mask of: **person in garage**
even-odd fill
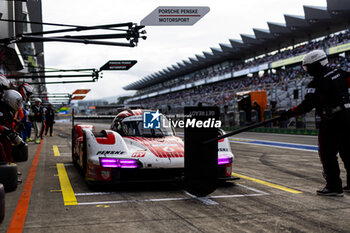
[[[350,73],[337,69],[333,69],[328,66],[328,58],[324,51],[320,50],[314,50],[305,55],[303,62],[303,67],[309,75],[313,77],[312,81],[308,84],[307,93],[302,103],[283,113],[281,117],[286,119],[304,114],[316,107],[316,112],[321,118],[318,138],[319,146],[318,150],[323,169],[323,175],[326,181],[325,187],[317,191],[317,195],[330,196],[343,196],[343,191],[350,191],[350,177],[350,103],[348,89],[350,82]],[[338,152],[342,158],[347,174],[347,184],[342,189],[342,181],[340,177],[340,171],[337,156]]]

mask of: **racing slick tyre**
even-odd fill
[[[74,131],[74,127],[71,132],[71,149],[72,157],[72,161],[75,166],[77,166],[77,159],[74,155],[74,146],[75,148],[73,135]]]
[[[2,183],[6,192],[10,192],[16,190],[17,186],[17,178],[18,180],[17,171],[17,165],[13,163],[0,162],[0,183]]]
[[[5,215],[5,192],[3,184],[0,183],[0,222],[1,224],[3,220]]]
[[[83,148],[82,169],[83,178],[85,179],[86,178],[87,168],[87,148],[86,135],[84,131],[83,138]]]
[[[28,160],[28,144],[24,144],[26,145],[20,147],[16,146],[13,146],[12,149],[12,156],[14,161],[17,162],[24,162]]]

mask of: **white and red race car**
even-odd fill
[[[143,110],[126,110],[121,112],[115,117],[111,126],[111,130],[103,130],[100,132],[95,132],[93,125],[77,124],[73,126],[72,135],[72,161],[81,168],[84,177],[88,184],[114,184],[131,182],[154,181],[167,181],[182,180],[184,172],[184,144],[182,139],[176,135],[174,128],[170,127],[162,127],[159,129],[149,129],[143,128]],[[219,180],[231,180],[232,164],[234,157],[231,151],[228,139],[219,140],[218,147],[218,176]],[[162,121],[168,121],[165,116],[161,115]]]

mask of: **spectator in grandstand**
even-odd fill
[[[181,77],[176,81],[171,80],[166,83],[160,84],[156,87],[151,87],[146,90],[139,91],[135,96],[139,96],[153,92],[157,90],[160,90],[165,88],[174,87],[188,83],[192,83],[196,81],[210,78],[219,75],[253,67],[263,63],[276,61],[281,59],[285,59],[293,56],[297,56],[311,50],[317,49],[321,49],[326,50],[327,48],[341,44],[350,42],[350,30],[346,30],[346,31],[326,37],[322,39],[312,41],[296,46],[292,49],[286,49],[282,51],[259,58],[245,62],[240,62],[234,63],[224,67],[215,68],[210,68],[204,71],[199,71],[189,75],[191,76],[188,78]],[[250,79],[239,83],[239,86],[241,89],[250,85],[249,81],[255,83]],[[281,78],[280,74],[278,77],[274,77],[273,81],[270,79],[268,83],[274,83],[276,82],[275,78]],[[288,74],[281,77],[286,77],[293,79]],[[343,69],[349,69],[350,67],[342,66]],[[257,84],[263,85],[263,83],[267,83],[262,81]]]
[[[350,83],[350,74],[341,70],[333,69],[327,66],[328,62],[327,56],[323,50],[314,50],[306,55],[303,60],[303,66],[308,73],[315,78],[308,85],[307,93],[302,103],[282,114],[282,118],[286,119],[293,116],[298,116],[311,111],[315,106],[317,114],[321,117],[321,121],[319,129],[319,154],[321,162],[323,166],[324,177],[326,181],[326,185],[323,189],[317,190],[317,195],[330,196],[343,196],[343,191],[350,191],[350,144],[350,102],[348,90],[348,86]],[[347,172],[347,185],[342,189],[342,182],[340,178],[340,171],[337,156],[338,151],[344,163],[345,168]]]

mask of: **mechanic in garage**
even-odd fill
[[[304,114],[316,107],[316,112],[321,118],[318,139],[319,147],[318,151],[323,168],[323,175],[326,181],[326,185],[323,189],[317,190],[317,195],[330,196],[343,196],[343,191],[350,191],[350,107],[350,103],[348,89],[350,82],[350,73],[341,70],[333,69],[327,66],[328,62],[327,56],[323,50],[315,50],[305,55],[303,62],[303,67],[309,75],[313,77],[312,81],[308,84],[307,93],[302,103],[283,113],[281,117],[286,119]],[[347,172],[347,185],[342,189],[342,182],[340,178],[340,171],[337,156],[338,151],[344,163],[345,168]]]

